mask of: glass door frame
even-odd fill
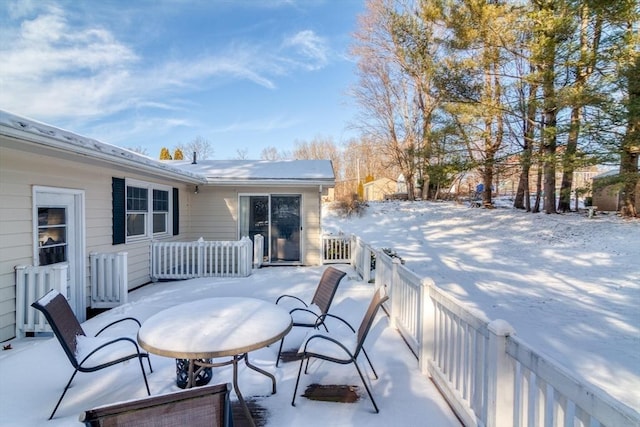
[[[238,193],[238,240],[243,237],[244,228],[252,228],[247,225],[243,227],[243,225],[249,218],[245,219],[241,217],[250,213],[242,207],[241,199],[245,197],[247,198],[254,197],[268,197],[268,214],[267,235],[263,236],[266,253],[264,263],[274,265],[301,265],[304,257],[303,238],[303,195],[300,193],[293,193],[287,192],[279,193],[275,192],[271,193],[254,193]],[[278,197],[282,196],[299,198],[299,229],[297,246],[298,248],[298,260],[283,260],[281,261],[274,259],[276,248],[273,247],[272,240],[272,197]],[[249,211],[251,206],[248,207]]]
[[[33,266],[40,266],[39,251],[39,232],[38,209],[44,207],[63,207],[69,210],[67,217],[71,220],[67,220],[67,245],[71,247],[68,253],[73,259],[67,261],[68,269],[68,284],[71,293],[67,297],[76,317],[81,322],[86,321],[85,282],[86,263],[85,228],[85,190],[40,186],[32,186]]]

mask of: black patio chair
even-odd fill
[[[153,396],[102,406],[85,411],[80,415],[79,420],[89,427],[136,427],[143,426],[184,427],[227,427],[232,426],[232,418],[229,395],[231,389],[230,384],[219,384],[192,388],[182,391]]]
[[[378,376],[363,346],[365,340],[372,325],[379,307],[389,298],[384,293],[384,288],[380,288],[374,295],[357,331],[345,320],[337,316],[328,313],[322,316],[324,318],[329,317],[334,318],[346,324],[354,335],[335,334],[319,331],[310,332],[301,346],[298,354],[301,358],[300,365],[292,400],[292,406],[295,406],[295,400],[303,365],[306,359],[305,375],[311,358],[315,358],[339,364],[354,364],[374,407],[376,413],[380,412],[357,361],[361,350],[367,360],[376,380]]]
[[[78,337],[87,337],[65,297],[56,290],[52,290],[31,305],[32,307],[42,312],[74,368],[74,371],[49,418],[52,419],[76,374],[80,372],[94,372],[117,364],[121,362],[135,358],[139,360],[147,392],[150,395],[147,379],[142,360],[146,358],[151,372],[153,373],[148,353],[142,352],[134,339],[127,337],[122,337],[110,339],[105,338],[92,343],[87,341],[82,343],[82,353],[79,352]],[[140,323],[136,318],[128,317],[113,322],[102,328],[95,336],[96,337],[110,327],[118,323],[129,320],[134,321],[140,327]]]
[[[293,308],[290,312],[292,317],[293,327],[301,327],[312,328],[317,327],[319,318],[328,312],[340,282],[347,273],[332,267],[328,267],[323,273],[317,287],[314,295],[309,304],[305,303],[301,298],[291,295],[281,295],[276,301],[276,305],[283,301],[288,301],[293,300],[296,304],[301,306]],[[276,368],[279,364],[285,337],[283,337],[280,343],[276,364]],[[323,322],[320,322],[325,329],[327,329]]]

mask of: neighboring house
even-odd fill
[[[621,184],[612,184],[608,181],[614,180],[618,177],[619,171],[617,170],[612,170],[593,177],[592,192],[593,196],[592,201],[593,206],[596,206],[598,211],[619,211],[622,204]],[[635,196],[635,205],[637,210],[640,210],[640,179],[636,185]]]
[[[0,217],[0,342],[11,338],[15,335],[16,317],[16,266],[68,263],[68,297],[77,317],[83,322],[89,307],[90,284],[89,257],[90,252],[109,253],[127,252],[127,287],[132,289],[150,282],[150,241],[193,241],[198,239],[231,241],[261,233],[265,236],[263,262],[268,264],[321,265],[321,197],[335,182],[330,160],[288,161],[232,161],[164,162],[28,119],[0,111]]]
[[[363,185],[363,197],[365,201],[378,201],[385,200],[386,197],[392,194],[396,193],[397,188],[397,184],[394,180],[387,178],[380,178],[373,181],[368,182]]]

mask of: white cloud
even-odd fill
[[[66,11],[49,3],[38,3],[40,10],[34,10],[34,4],[29,3],[20,9],[16,7],[12,14],[20,17],[15,26],[4,33],[11,39],[0,47],[2,62],[0,69],[0,106],[11,111],[44,120],[53,120],[77,117],[101,117],[134,108],[151,108],[172,109],[168,103],[209,86],[221,84],[236,80],[245,80],[268,89],[276,89],[275,77],[287,75],[300,70],[314,70],[326,66],[328,48],[325,40],[309,30],[299,32],[275,47],[263,42],[253,43],[234,41],[221,50],[195,58],[182,58],[165,61],[161,58],[150,58],[120,40],[107,28],[89,24],[87,20],[79,20],[80,24],[71,23]]]
[[[39,5],[33,0],[16,0],[14,1],[9,1],[7,4],[7,8],[9,15],[12,19],[18,19],[26,16],[38,9]]]
[[[324,38],[320,37],[310,30],[304,30],[285,40],[283,44],[284,48],[292,48],[293,52],[301,57],[299,63],[306,68],[313,70],[324,67],[328,62],[328,47]]]
[[[135,53],[128,47],[120,43],[106,30],[97,28],[81,29],[71,28],[60,11],[54,11],[22,23],[14,42],[1,50],[3,58],[3,65],[1,73],[3,80],[21,79],[28,75],[30,79],[42,79],[51,77],[51,73],[76,74],[83,72],[91,73],[109,68],[127,66],[138,59]]]

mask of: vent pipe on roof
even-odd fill
[[[193,155],[192,165],[193,164],[197,164],[196,154],[197,154],[194,150]]]

